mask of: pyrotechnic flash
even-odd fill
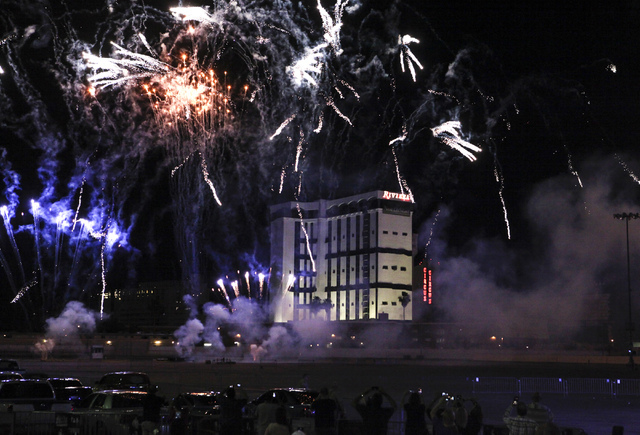
[[[232,282],[231,281],[231,285],[234,292],[235,298],[237,298],[240,296],[239,289],[238,281],[237,280]]]
[[[83,57],[88,67],[94,71],[94,74],[88,78],[94,87],[101,89],[113,86],[118,86],[128,82],[150,77],[157,75],[162,75],[169,71],[171,67],[163,62],[153,57],[132,52],[112,42],[110,42],[115,48],[115,54],[121,56],[121,59],[99,57],[87,52],[83,53]]]
[[[462,139],[461,136],[461,123],[458,121],[449,121],[431,129],[434,136],[452,148],[458,151],[465,157],[472,161],[477,160],[476,156],[470,151],[481,152],[481,148]]]
[[[38,281],[34,278],[24,286],[19,291],[11,302],[12,303],[16,303],[28,290],[36,285],[37,285]]]
[[[250,275],[248,271],[246,272],[245,273],[245,279],[247,286],[247,291],[249,298],[251,298],[251,294],[250,279]]]
[[[414,38],[407,34],[403,36],[399,35],[398,38],[398,43],[400,46],[400,63],[403,74],[405,71],[405,62],[412,76],[413,81],[416,82],[416,74],[414,64],[418,66],[422,70],[423,66],[412,52],[408,46],[408,45],[413,42],[417,43],[421,42],[418,39]]]
[[[295,277],[293,274],[289,274],[288,280],[287,282],[287,286],[285,290],[285,292],[290,291],[293,286],[294,286],[296,278]]]
[[[265,275],[263,273],[259,273],[258,275],[259,283],[259,290],[260,298],[262,299],[263,296],[264,282]]]

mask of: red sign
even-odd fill
[[[384,191],[383,194],[383,199],[387,199],[398,200],[406,202],[413,202],[411,195],[407,194]]]

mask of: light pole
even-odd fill
[[[640,219],[640,213],[622,213],[620,214],[614,214],[613,217],[620,220],[625,220],[626,224],[626,237],[627,259],[628,297],[628,310],[629,322],[628,326],[629,336],[629,364],[631,369],[635,369],[635,366],[633,356],[633,332],[634,328],[632,322],[631,288],[630,269],[629,237],[629,219]]]

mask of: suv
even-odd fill
[[[0,403],[4,408],[16,410],[23,407],[37,411],[50,410],[54,404],[58,403],[53,388],[46,380],[24,379],[19,379],[15,380],[7,380],[0,382]]]
[[[149,377],[146,373],[129,371],[124,371],[120,372],[114,372],[105,374],[96,384],[94,388],[94,392],[109,390],[132,390],[148,392],[151,387],[151,383]]]
[[[97,427],[99,433],[136,433],[142,417],[144,400],[147,395],[145,391],[127,390],[106,390],[92,393],[75,406],[73,410],[65,414],[60,413],[55,417],[58,428],[66,428],[66,433],[77,435],[88,433],[95,433]]]

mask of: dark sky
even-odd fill
[[[171,17],[168,2],[43,2],[5,1],[0,16],[0,105],[0,137],[3,203],[9,207],[9,222],[1,236],[3,304],[10,303],[23,288],[29,297],[9,308],[46,318],[60,310],[60,303],[97,294],[105,287],[122,287],[153,279],[184,279],[195,289],[210,287],[221,275],[268,270],[268,205],[283,201],[338,197],[376,189],[409,189],[415,197],[415,231],[420,233],[418,249],[442,268],[441,288],[453,301],[497,299],[520,305],[514,295],[528,294],[535,301],[568,288],[566,272],[580,277],[580,290],[562,292],[556,304],[577,307],[573,315],[582,320],[590,300],[615,288],[622,224],[606,216],[637,204],[638,82],[638,3],[628,0],[593,7],[590,2],[368,1],[345,3],[339,40],[327,41],[316,2],[284,3],[277,12],[269,3],[238,2],[240,9],[210,3],[211,23],[195,23],[195,36],[188,36],[187,25]],[[154,108],[142,90],[143,82],[163,87],[164,77],[177,76],[182,52],[198,58],[198,68],[214,68],[231,88],[232,112],[216,130],[192,118]],[[170,73],[150,73],[151,64],[127,68],[127,81],[88,94],[93,71],[82,52],[121,59],[110,42],[168,65]],[[484,149],[470,162],[429,130],[449,121],[460,122],[460,138]],[[567,267],[576,247],[601,248],[597,255],[589,255],[591,276]],[[316,63],[305,80],[295,82],[295,63],[316,50]],[[414,83],[408,70],[401,72],[400,52],[409,57],[409,49],[422,65]],[[421,42],[400,47],[397,36],[409,34]],[[453,318],[470,315],[461,303],[449,309]],[[31,199],[47,205],[34,217]],[[332,4],[322,1],[327,12],[336,22]],[[476,299],[468,297],[467,289],[475,289]],[[211,196],[213,185],[222,205]],[[521,312],[502,320],[506,325]],[[611,246],[597,238],[607,236]]]

